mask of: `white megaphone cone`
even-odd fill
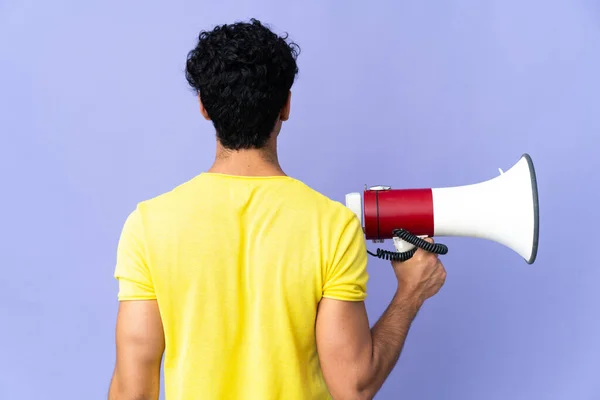
[[[346,195],[346,206],[356,214],[363,224],[366,238],[376,241],[393,238],[397,249],[402,252],[410,250],[413,246],[394,237],[394,230],[403,229],[416,236],[457,236],[481,238],[497,242],[513,250],[531,264],[536,260],[539,235],[539,208],[536,176],[532,160],[528,154],[524,154],[520,160],[509,170],[490,180],[475,184],[455,187],[399,190],[383,186],[373,187],[364,191],[364,208],[361,193],[351,193]]]

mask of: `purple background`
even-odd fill
[[[288,31],[304,50],[299,60],[301,72],[294,90],[292,118],[284,127],[280,147],[285,171],[340,202],[347,192],[362,190],[364,184],[388,184],[395,187],[454,186],[489,179],[513,165],[524,151],[532,155],[538,173],[541,213],[541,241],[537,262],[529,267],[519,256],[497,244],[470,238],[445,238],[451,252],[444,259],[449,275],[443,291],[426,305],[415,322],[400,361],[377,399],[460,400],[600,400],[600,344],[598,240],[598,133],[600,129],[600,4],[591,0],[518,0],[399,1],[169,1],[1,1],[0,6],[0,168],[2,186],[0,228],[0,341],[4,349],[0,369],[0,399],[105,400],[113,365],[117,283],[112,278],[117,240],[125,218],[137,202],[164,192],[210,166],[214,148],[212,126],[201,119],[196,101],[183,78],[184,59],[201,29],[254,16],[271,24],[279,32]],[[386,262],[371,260],[368,309],[372,324],[383,311],[394,292],[393,274]]]

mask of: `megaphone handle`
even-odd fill
[[[396,251],[402,253],[407,252],[416,247],[412,244],[396,236],[393,236],[393,243],[396,249]],[[422,239],[426,238],[428,236],[416,236]]]
[[[405,261],[411,258],[417,250],[416,246],[430,252],[437,254],[447,254],[448,248],[444,244],[428,242],[422,239],[428,236],[416,236],[402,229],[395,229],[393,233],[393,239],[397,252],[394,252],[378,249],[376,253],[373,253],[367,250],[369,254],[378,258],[397,261]]]

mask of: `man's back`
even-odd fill
[[[164,357],[167,400],[227,399],[296,400],[305,399],[372,399],[397,362],[412,320],[426,299],[434,295],[445,282],[445,270],[436,255],[418,249],[408,262],[391,262],[399,285],[389,306],[371,330],[365,307],[367,251],[360,221],[348,208],[323,196],[285,174],[278,161],[277,146],[283,123],[290,118],[291,90],[297,71],[298,46],[254,19],[247,23],[241,22],[217,26],[210,31],[202,31],[186,62],[186,79],[198,96],[201,115],[214,124],[216,136],[215,161],[209,170],[172,191],[138,205],[126,221],[119,244],[115,275],[119,281],[119,307],[116,326],[116,361],[109,391],[109,400],[158,399],[161,363]]]
[[[318,305],[322,297],[351,301],[363,301],[366,295],[366,251],[359,221],[350,210],[318,193],[299,181],[287,176],[253,177],[203,173],[172,191],[140,204],[126,222],[119,246],[116,276],[120,281],[119,300],[157,300],[165,336],[165,373],[166,393],[169,400],[200,399],[326,399],[330,396],[320,368],[315,337],[315,323]]]

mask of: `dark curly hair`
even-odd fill
[[[273,130],[279,114],[287,101],[288,94],[299,71],[296,62],[299,51],[298,45],[287,41],[288,36],[278,36],[255,18],[248,22],[240,22],[215,27],[212,31],[201,31],[196,47],[188,53],[186,67],[186,79],[199,96],[216,129],[218,139],[224,147],[232,150],[260,148],[266,144]]]

